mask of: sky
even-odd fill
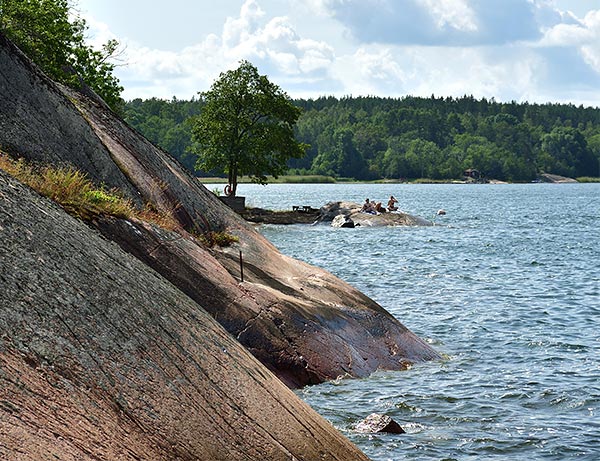
[[[115,72],[124,88],[123,97],[127,100],[138,98],[188,99],[208,89],[221,72],[236,68],[241,60],[248,60],[293,98],[372,95],[389,97],[416,96],[459,97],[465,95],[502,101],[555,102],[600,107],[600,0],[212,0],[125,0],[75,0],[79,14],[89,23],[88,41],[96,47],[115,37],[122,44],[123,52]]]

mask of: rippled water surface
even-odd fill
[[[300,390],[298,394],[361,448],[373,460],[435,459],[478,460],[600,460],[600,184],[552,185],[333,185],[241,185],[239,191],[251,205],[283,210],[298,204],[318,207],[331,200],[363,201],[365,197],[384,201],[391,193],[399,199],[402,210],[431,219],[439,208],[447,210],[447,216],[435,218],[436,227],[334,229],[327,226],[262,226],[260,231],[285,253],[325,268],[364,291],[447,357],[444,361],[417,365],[404,372],[379,372],[367,379],[338,381]],[[404,427],[408,434],[367,436],[353,432],[354,423],[373,412],[389,414]]]

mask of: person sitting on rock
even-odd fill
[[[389,200],[388,201],[387,207],[390,212],[399,210],[398,209],[398,207],[394,204],[398,203],[398,200],[392,195],[391,195]]]
[[[381,202],[377,202],[375,205],[375,211],[378,213],[385,213],[386,211],[387,210],[383,207]]]
[[[361,209],[361,213],[362,212],[373,214],[377,214],[377,212],[375,208],[375,205],[371,202],[369,198],[366,198],[364,203]]]

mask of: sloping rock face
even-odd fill
[[[257,267],[255,261],[260,259],[260,255],[252,255],[252,246],[244,246],[244,282],[240,282],[239,249],[209,250],[198,244],[195,239],[159,229],[144,223],[100,217],[95,224],[103,234],[162,274],[209,312],[262,362],[292,388],[322,382],[341,375],[364,376],[380,368],[398,369],[416,361],[438,358],[437,354],[372,300],[327,272],[275,252]],[[287,267],[285,286],[275,275],[281,276],[280,267]]]
[[[571,178],[552,174],[544,173],[540,175],[540,177],[543,182],[553,183],[560,184],[577,183],[579,182],[575,179]]]
[[[249,350],[290,386],[318,383],[341,375],[364,376],[379,368],[401,369],[409,362],[438,358],[438,354],[378,305],[358,291],[327,272],[281,255],[272,245],[186,172],[174,159],[134,131],[99,102],[54,84],[41,73],[17,50],[0,35],[0,147],[13,155],[50,163],[68,163],[87,173],[95,182],[117,187],[139,204],[148,203],[163,211],[173,212],[183,228],[192,231],[224,230],[239,237],[239,244],[224,250],[207,250],[188,237],[157,230],[148,226],[107,219],[93,223],[108,237],[149,265],[201,305]],[[239,251],[244,257],[245,282],[240,284]]]
[[[141,203],[138,193],[123,173],[111,159],[110,152],[100,143],[87,122],[71,105],[57,85],[45,76],[0,33],[0,149],[39,162],[56,164],[71,164],[84,171],[97,183],[103,182],[122,191],[138,203]]]
[[[80,221],[68,216],[62,209],[0,172],[0,365],[0,459],[23,460],[240,460],[364,460],[368,459],[307,406],[239,344],[210,315],[161,276]]]

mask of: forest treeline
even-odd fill
[[[297,140],[310,145],[304,158],[289,160],[290,174],[314,174],[363,180],[426,178],[436,180],[461,179],[466,169],[477,169],[488,178],[515,182],[535,180],[542,172],[571,177],[600,177],[600,109],[566,104],[503,103],[469,96],[443,98],[432,96],[428,98],[332,97],[293,101],[304,110],[296,126]],[[190,118],[201,113],[202,103],[198,100],[164,100],[153,98],[146,100],[136,99],[125,104],[125,119],[150,140],[172,154],[193,172],[195,157],[188,151],[192,141]],[[211,172],[196,172],[205,176]]]

